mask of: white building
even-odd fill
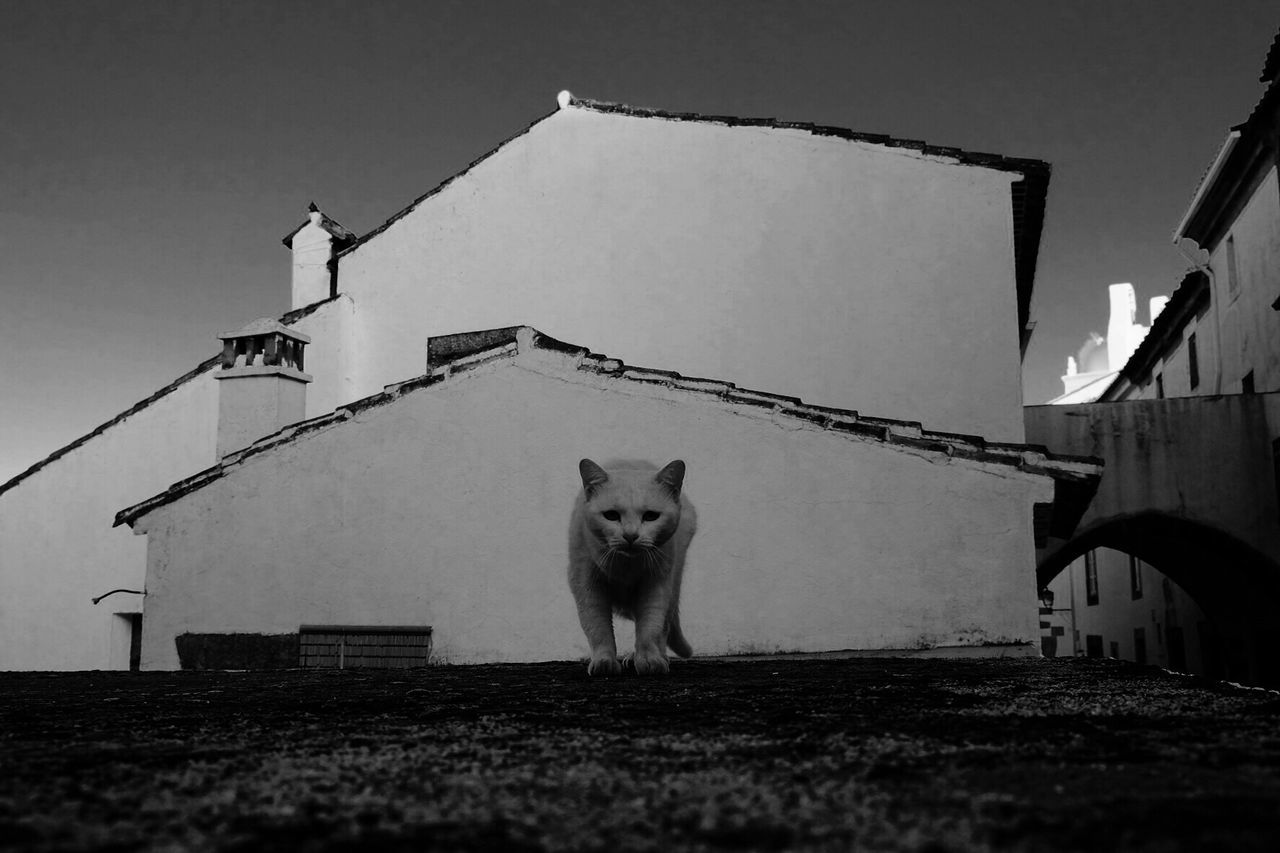
[[[1067,392],[1053,403],[1108,402],[1280,391],[1280,180],[1276,164],[1280,159],[1280,35],[1270,49],[1261,78],[1267,89],[1247,120],[1232,128],[1200,183],[1172,238],[1193,266],[1158,312],[1153,304],[1151,329],[1136,338],[1125,336],[1120,357],[1113,353],[1106,370],[1092,377],[1064,376]],[[1202,674],[1216,675],[1222,667],[1222,641],[1197,603],[1180,587],[1140,561],[1119,552],[1100,549],[1073,564],[1050,585],[1054,613],[1044,615],[1045,630],[1058,635],[1056,654],[1110,655]],[[1112,326],[1125,330],[1124,297],[1112,286]],[[1274,470],[1256,470],[1255,477],[1273,479],[1280,467],[1280,435],[1271,434]],[[1045,649],[1056,646],[1049,636]]]
[[[359,639],[363,655],[404,652],[403,635],[431,636],[430,660],[441,662],[529,661],[583,657],[587,652],[565,578],[567,532],[581,457],[682,458],[689,468],[684,487],[698,509],[698,527],[684,575],[682,622],[700,655],[880,650],[997,654],[1037,654],[1031,510],[1054,502],[1054,480],[1096,477],[1095,465],[843,411],[704,379],[623,364],[522,327],[433,339],[432,372],[317,418],[288,426],[118,516],[148,538],[147,600],[142,643],[142,668],[251,665],[254,643],[269,650],[318,624]],[[303,387],[292,368],[245,367],[242,360],[223,373],[223,390],[266,383]],[[255,391],[223,399],[222,419],[234,427],[262,416]],[[399,626],[397,640],[387,650],[385,626]],[[217,647],[231,635],[238,647],[232,656]]]
[[[554,110],[359,239],[317,210],[285,239],[293,254],[293,309],[278,322],[308,339],[306,417],[315,417],[424,372],[428,336],[527,323],[564,338],[596,344],[631,363],[677,366],[686,372],[1004,443],[1022,441],[1020,355],[1029,335],[1028,314],[1048,177],[1048,165],[799,123],[675,114],[571,98],[565,92]],[[93,606],[89,600],[117,588],[142,590],[146,581],[144,542],[110,526],[116,512],[218,462],[216,356],[0,488],[0,667],[42,669],[126,667],[143,597],[120,592]],[[937,371],[937,364],[966,364],[960,375]]]

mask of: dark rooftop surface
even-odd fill
[[[863,659],[844,660],[677,661],[667,679],[588,680],[580,663],[429,668],[421,670],[137,673],[0,673],[0,848],[27,850],[553,850],[1274,850],[1280,835],[1280,694],[1205,681],[1113,661]]]

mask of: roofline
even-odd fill
[[[0,485],[0,496],[58,459],[131,416],[138,413],[220,363],[222,357],[220,353],[203,361],[194,368],[122,412],[66,445],[54,451],[22,472]],[[336,295],[288,312],[279,318],[278,322],[289,325],[317,310],[327,303],[336,300]]]
[[[685,376],[672,371],[634,366],[576,345],[560,341],[527,326],[512,327],[435,337],[428,342],[430,373],[386,387],[383,391],[345,405],[329,413],[288,426],[224,457],[216,464],[170,486],[167,490],[117,512],[113,526],[132,525],[142,516],[212,482],[248,459],[353,418],[358,412],[391,403],[405,395],[435,385],[480,366],[533,350],[556,352],[573,359],[575,370],[629,382],[665,386],[702,395],[741,408],[752,407],[806,423],[856,440],[877,442],[905,451],[978,463],[997,464],[1087,490],[1101,478],[1101,459],[1050,453],[1044,446],[987,441],[979,436],[927,430],[918,422],[864,416],[855,411],[803,403],[799,398],[741,388],[726,381]]]
[[[360,237],[334,255],[330,263],[335,264],[342,258],[355,251],[386,230],[397,221],[405,217],[426,200],[438,194],[455,181],[465,175],[481,163],[491,157],[504,147],[516,139],[528,133],[534,127],[558,112],[558,108],[539,117],[519,131],[503,140],[457,172],[451,175],[404,207],[371,231]]]
[[[1035,325],[1030,319],[1032,297],[1052,166],[1043,160],[1007,156],[932,145],[922,141],[854,131],[846,128],[802,122],[782,121],[772,117],[754,118],[670,111],[578,97],[562,92],[556,109],[538,118],[420,196],[380,225],[336,253],[330,263],[336,265],[347,255],[353,253],[425,202],[509,144],[561,110],[572,107],[599,113],[728,126],[799,130],[817,136],[827,136],[894,149],[910,150],[926,156],[953,159],[956,164],[980,167],[1022,175],[1022,179],[1011,184],[1010,196],[1013,220],[1014,266],[1020,355],[1024,358]]]
[[[1107,384],[1100,393],[1104,393],[1106,389],[1114,378],[1119,375],[1119,370],[1109,370],[1102,373],[1070,392],[1066,392],[1047,401],[1043,405],[1070,405],[1083,404],[1094,401],[1084,401],[1066,400],[1065,398],[1074,396],[1106,380]]]
[[[1269,48],[1259,78],[1259,82],[1268,83],[1280,76],[1280,31],[1278,31]]]
[[[826,136],[878,145],[885,147],[912,150],[930,156],[955,159],[958,163],[1020,173],[1026,170],[1047,169],[1050,164],[1039,160],[964,150],[956,147],[934,146],[924,141],[893,137],[886,134],[867,133],[836,126],[819,125],[809,122],[784,121],[771,117],[746,117],[680,112],[570,96],[567,105],[602,113],[700,123],[718,124],[733,127],[756,127],[799,130],[818,136]]]
[[[1230,130],[1220,147],[1217,155],[1200,182],[1190,204],[1173,232],[1172,242],[1176,244],[1185,238],[1185,233],[1189,222],[1198,212],[1208,192],[1222,171],[1228,158],[1241,138],[1241,131],[1238,126]]]

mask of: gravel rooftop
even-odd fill
[[[23,850],[896,850],[1280,850],[1280,694],[1196,679],[1111,660],[773,660],[676,662],[668,678],[587,679],[582,663],[442,667],[413,670],[136,673],[0,673],[0,848]]]

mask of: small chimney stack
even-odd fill
[[[283,238],[284,245],[291,249],[293,258],[292,267],[291,308],[298,309],[329,298],[336,295],[336,270],[331,263],[338,253],[356,242],[354,234],[327,216],[313,202],[308,205],[308,219]]]
[[[217,453],[219,459],[291,424],[305,419],[306,386],[313,378],[304,371],[304,350],[311,337],[287,327],[272,318],[262,318],[237,331],[217,335],[224,343],[221,367],[214,378],[220,380]]]

